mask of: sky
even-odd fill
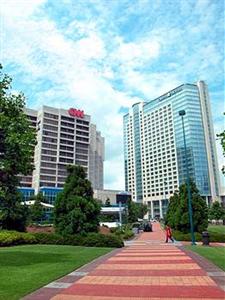
[[[5,70],[13,79],[12,88],[14,92],[23,91],[27,100],[27,107],[38,108],[43,104],[55,107],[68,108],[72,107],[84,110],[85,113],[91,115],[92,120],[105,138],[104,188],[124,190],[123,137],[123,116],[135,102],[151,100],[183,83],[192,83],[203,79],[208,85],[210,94],[215,133],[223,131],[224,91],[224,0],[0,0],[0,60]],[[221,146],[217,140],[217,149],[220,169],[223,163]]]

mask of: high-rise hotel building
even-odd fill
[[[133,201],[142,202],[148,204],[151,217],[163,217],[166,211],[168,204],[168,200],[185,180],[186,176],[184,143],[181,117],[178,112],[185,109],[184,124],[186,139],[188,164],[190,176],[195,182],[199,190],[201,195],[205,197],[208,202],[218,199],[219,195],[219,179],[217,158],[208,90],[206,85],[202,80],[196,84],[184,84],[151,101],[145,103],[141,102],[133,105],[129,113],[124,116],[124,138],[125,180],[126,190],[132,193]]]
[[[96,126],[91,123],[91,118],[82,111],[72,108],[68,110],[55,108],[44,106],[39,110],[26,109],[25,111],[31,123],[32,127],[36,128],[37,132],[37,144],[34,150],[34,172],[28,176],[20,176],[20,189],[23,193],[25,199],[35,192],[36,193],[41,190],[50,203],[54,202],[55,195],[62,189],[67,175],[66,167],[70,164],[74,164],[83,166],[87,174],[87,178],[91,181],[93,189],[103,189],[103,172],[104,150],[104,139],[99,131],[96,130]]]

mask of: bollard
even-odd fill
[[[209,241],[210,243],[209,238],[209,233],[207,231],[203,231],[205,232],[202,232],[202,245],[207,246],[209,246]]]

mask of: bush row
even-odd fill
[[[189,233],[184,233],[177,231],[173,231],[173,236],[176,240],[181,241],[191,241],[191,234]],[[219,233],[209,233],[209,236],[210,242],[225,242],[225,234]],[[196,241],[202,241],[202,234],[198,233],[195,233],[195,237]]]
[[[24,233],[15,231],[0,231],[0,246],[9,246],[23,244],[33,244],[37,242],[36,239],[33,234],[28,233]]]
[[[71,245],[93,247],[107,247],[118,248],[123,247],[123,242],[121,238],[117,236],[112,234],[108,235],[104,235],[99,233],[91,233],[84,235],[86,236],[76,235],[66,236],[64,237],[60,235],[56,234],[48,233],[24,233],[13,231],[0,231],[0,246],[10,246],[22,244],[48,244],[67,245]]]
[[[131,228],[132,228],[131,224],[126,224],[128,225],[124,225],[120,228],[121,227],[111,228],[110,231],[117,236],[119,236],[121,239],[126,240],[130,239],[135,236],[134,235],[134,234]]]

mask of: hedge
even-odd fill
[[[189,233],[183,233],[179,231],[175,231],[174,229],[173,234],[173,238],[174,236],[175,240],[182,241],[191,241],[191,234]],[[202,239],[202,238],[200,233],[196,233],[195,231],[194,235],[195,233],[195,240],[197,241],[201,241]]]
[[[15,231],[0,231],[0,246],[9,246],[23,244],[32,244],[36,243],[36,240],[33,234],[28,233],[24,233]]]
[[[184,234],[184,233],[177,231],[174,230],[173,232],[173,236],[176,240],[181,241],[191,241],[191,234],[189,233]],[[209,233],[209,236],[210,242],[225,242],[225,235],[220,233]],[[202,241],[202,234],[198,233],[195,233],[195,237],[196,241]]]
[[[128,240],[134,237],[134,234],[131,228],[132,228],[132,225],[130,224],[125,224],[127,225],[123,225],[120,229],[120,227],[112,228],[110,228],[111,233],[112,233],[124,240]]]
[[[84,236],[78,235],[64,236],[64,237],[58,234],[46,233],[24,233],[13,231],[0,231],[0,246],[10,246],[22,244],[44,244],[67,245],[81,246],[94,247],[106,247],[119,248],[124,246],[123,242],[121,238],[112,234],[108,235],[104,235],[99,233],[89,233]]]

